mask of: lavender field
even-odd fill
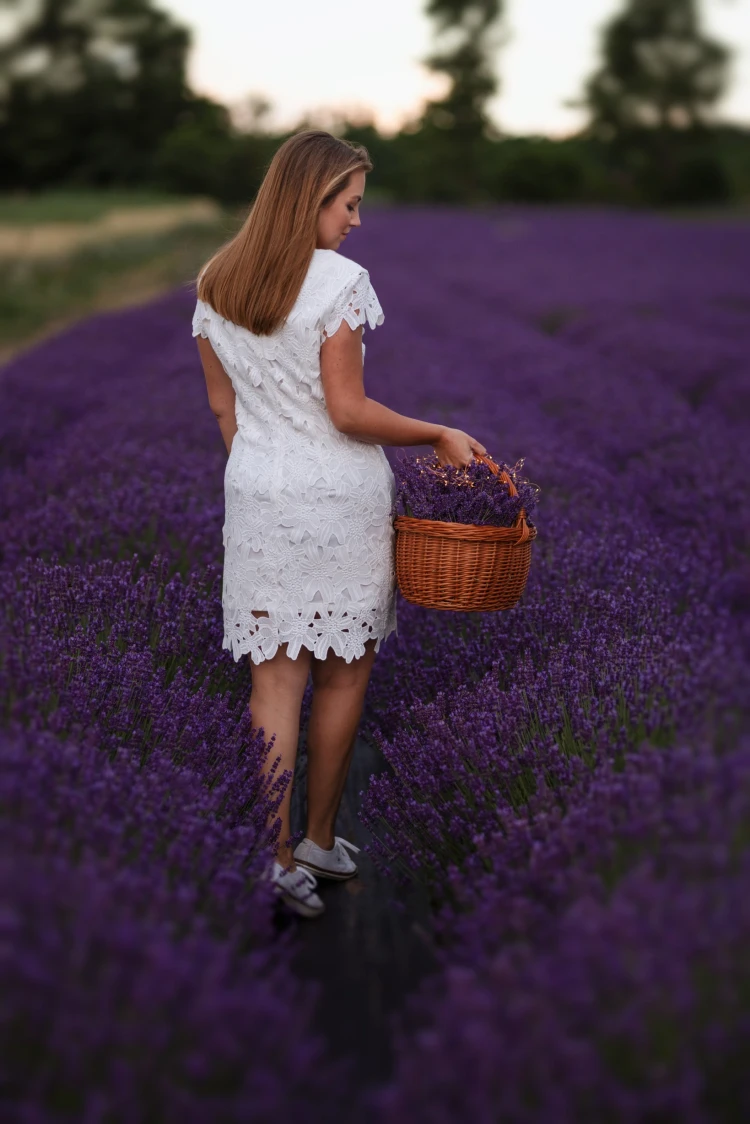
[[[18,357],[0,372],[2,790],[10,845],[3,860],[2,1069],[13,1120],[181,1124],[281,1120],[429,1124],[601,1124],[743,1122],[750,1114],[747,1050],[750,1045],[750,543],[750,225],[700,224],[637,213],[498,209],[472,213],[431,207],[368,213],[347,252],[368,268],[387,319],[366,337],[366,393],[405,414],[462,427],[541,487],[530,577],[522,602],[509,613],[441,614],[398,600],[399,630],[381,649],[368,692],[363,726],[390,766],[371,781],[360,806],[382,871],[422,883],[434,910],[440,968],[409,996],[393,1029],[396,1062],[388,1085],[364,1091],[315,1029],[316,989],[289,971],[299,926],[279,927],[261,872],[270,793],[256,779],[263,742],[250,736],[250,666],[222,651],[220,598],[225,450],[209,407],[190,325],[195,296],[182,290],[141,309],[96,317]]]

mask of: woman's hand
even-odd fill
[[[486,454],[486,447],[480,442],[459,429],[445,427],[438,441],[432,445],[441,465],[452,465],[458,467],[464,467],[471,462],[474,453]]]

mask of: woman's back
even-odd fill
[[[193,334],[206,336],[230,377],[236,394],[236,414],[239,440],[269,451],[285,446],[292,450],[321,443],[321,449],[351,441],[336,429],[328,415],[320,375],[320,350],[323,340],[334,333],[344,319],[354,328],[367,322],[371,328],[384,322],[383,312],[364,268],[332,250],[315,248],[309,268],[296,301],[286,321],[270,336],[260,336],[219,316],[207,303],[198,300],[193,321]]]

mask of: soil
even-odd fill
[[[321,988],[313,1026],[327,1041],[332,1056],[350,1061],[359,1090],[375,1088],[390,1077],[394,1067],[395,1030],[409,997],[437,967],[430,904],[426,893],[419,885],[400,886],[378,870],[366,851],[353,856],[360,870],[357,877],[345,883],[319,879],[318,891],[327,909],[316,919],[287,918],[287,924],[295,925],[299,937],[294,968],[301,978],[318,982]],[[358,736],[335,831],[362,849],[373,839],[358,815],[363,790],[367,788],[370,776],[388,769],[384,759],[368,738]],[[304,831],[305,815],[306,737],[301,734],[292,798],[292,831]]]

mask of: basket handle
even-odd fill
[[[518,496],[518,491],[511,477],[505,470],[501,470],[492,457],[487,454],[473,453],[475,459],[486,464],[495,475],[499,476],[500,481],[508,485],[510,497]],[[516,545],[520,545],[528,540],[530,535],[530,529],[527,522],[525,510],[522,508],[514,524],[514,527],[520,529],[522,533]]]

